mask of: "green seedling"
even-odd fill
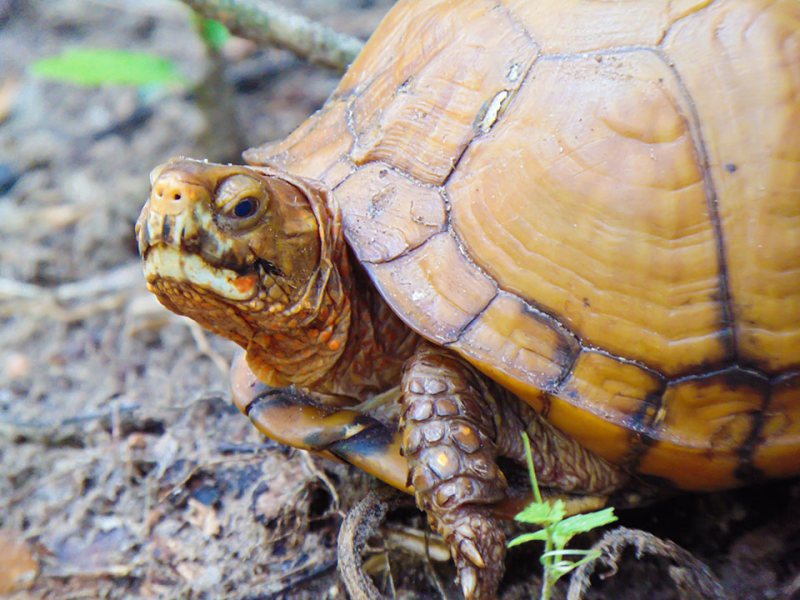
[[[541,527],[538,531],[522,534],[507,542],[509,547],[534,541],[544,541],[544,550],[540,558],[543,569],[541,600],[549,600],[557,581],[584,563],[594,560],[600,556],[600,551],[565,549],[574,536],[609,524],[617,520],[612,507],[593,512],[566,517],[566,509],[562,499],[551,502],[543,500],[535,472],[529,438],[523,433],[527,464],[535,500],[516,515],[515,520],[525,523],[537,525]]]
[[[211,50],[216,52],[220,51],[227,41],[230,39],[231,35],[227,27],[218,21],[200,16],[196,12],[194,15],[195,25],[200,35],[204,42]]]
[[[97,87],[103,85],[121,85],[151,88],[169,85],[187,86],[187,81],[180,73],[174,62],[164,57],[140,52],[112,49],[85,48],[68,50],[59,55],[48,57],[37,61],[32,68],[34,73],[48,79],[67,82],[84,86]],[[214,52],[218,52],[230,37],[230,33],[226,27],[217,21],[194,15],[195,23],[199,33],[205,44]]]
[[[186,83],[174,63],[166,58],[144,53],[110,49],[71,49],[59,55],[39,60],[33,66],[34,73],[47,78],[87,86],[98,86],[106,84],[136,86],[140,87],[157,85],[180,84]]]

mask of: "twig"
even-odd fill
[[[382,598],[382,594],[364,571],[360,555],[368,539],[376,530],[383,521],[388,511],[398,505],[403,499],[397,491],[382,487],[380,489],[371,491],[349,511],[341,527],[338,540],[339,573],[352,600],[376,600]]]
[[[333,505],[333,511],[338,511],[340,504],[339,496],[335,487],[325,472],[318,467],[313,456],[309,452],[304,452],[302,455],[303,464],[315,478],[322,482],[332,499]]]
[[[63,322],[79,321],[98,313],[116,309],[129,299],[131,290],[139,287],[143,288],[143,278],[141,272],[141,266],[139,262],[121,266],[87,279],[51,287],[42,286],[7,278],[0,278],[0,316],[19,314],[27,314],[42,315]],[[77,303],[71,307],[61,306],[67,303]]]
[[[234,462],[252,462],[261,460],[261,457],[257,455],[245,455],[243,456],[227,456],[220,459],[212,460],[201,464],[195,465],[183,479],[168,490],[160,494],[157,500],[158,504],[164,503],[172,496],[180,494],[188,483],[199,474],[209,471],[214,467]]]
[[[285,49],[315,64],[344,71],[355,58],[363,46],[363,42],[356,38],[336,31],[305,17],[289,11],[267,0],[256,2],[252,0],[183,0],[185,4],[204,16],[222,22],[234,34],[247,38],[263,45],[270,45]]]
[[[223,376],[227,377],[230,370],[229,361],[224,358],[220,353],[214,350],[211,346],[205,331],[194,321],[187,318],[185,320],[196,346],[199,352],[213,363]]]
[[[46,287],[6,278],[0,278],[0,298],[28,300],[41,300],[45,298],[61,302],[65,302],[92,297],[142,286],[143,280],[141,264],[137,262],[112,269],[99,275],[75,282],[63,284],[55,287]]]
[[[677,565],[669,568],[669,573],[679,590],[685,593],[680,597],[689,597],[707,600],[723,600],[727,597],[724,589],[707,565],[697,559],[693,555],[670,540],[664,540],[644,531],[619,527],[608,532],[591,549],[602,552],[597,559],[583,564],[573,573],[567,595],[568,600],[581,600],[591,585],[590,578],[598,562],[608,565],[611,570],[607,577],[616,573],[623,550],[629,546],[635,547],[637,559],[647,553],[669,559]]]
[[[54,447],[68,445],[79,445],[82,440],[81,435],[85,433],[86,423],[99,420],[110,424],[114,417],[114,408],[107,410],[80,415],[54,422],[35,420],[24,421],[4,418],[0,418],[0,438],[21,439],[30,442],[43,444],[49,447]],[[135,404],[118,406],[117,412],[120,425],[135,426],[135,411],[140,407]]]
[[[114,564],[91,569],[71,568],[67,568],[56,571],[51,571],[44,574],[44,577],[61,578],[88,578],[93,579],[98,578],[113,577],[115,578],[128,577],[138,565],[134,564]]]
[[[299,568],[281,578],[285,581],[290,581],[280,589],[274,592],[264,596],[248,597],[246,598],[257,598],[260,600],[270,600],[292,596],[288,592],[294,591],[294,588],[298,587],[329,572],[336,567],[337,562],[335,559]]]

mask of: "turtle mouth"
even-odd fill
[[[225,300],[237,302],[248,302],[262,294],[282,274],[276,265],[253,254],[246,245],[234,239],[226,239],[210,219],[204,219],[202,215],[165,215],[149,210],[146,205],[136,225],[137,241],[144,268],[145,277],[149,287],[153,290],[157,289],[159,280],[167,280],[182,284],[189,284],[203,292],[212,293]]]
[[[256,298],[263,289],[263,283],[273,278],[276,268],[270,262],[257,259],[248,267],[241,269],[234,269],[209,263],[202,255],[188,252],[179,247],[162,244],[147,246],[143,253],[144,271],[147,282],[152,288],[160,280],[169,280],[190,285],[212,293],[228,301],[247,302]]]

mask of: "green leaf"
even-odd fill
[[[109,49],[72,49],[59,55],[37,61],[33,66],[33,71],[43,77],[88,86],[99,86],[105,84],[140,86],[156,84],[185,83],[173,62],[165,58],[143,53]]]
[[[201,35],[206,43],[215,51],[219,51],[230,38],[231,34],[225,25],[216,20],[198,17],[198,26]]]
[[[548,525],[560,521],[566,514],[565,506],[562,500],[557,500],[553,503],[545,502],[533,502],[528,505],[515,516],[515,520],[521,522],[542,525]]]
[[[536,532],[522,534],[514,538],[507,543],[508,548],[512,547],[533,541],[547,541],[547,532],[544,530],[540,530]]]
[[[577,535],[614,522],[618,519],[613,513],[613,506],[605,509],[591,513],[575,515],[555,524],[551,530],[556,546],[562,548],[568,543],[571,538]]]

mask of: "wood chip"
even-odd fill
[[[30,547],[15,531],[0,529],[0,594],[9,594],[17,591],[29,589],[32,585],[39,571],[39,564]]]

